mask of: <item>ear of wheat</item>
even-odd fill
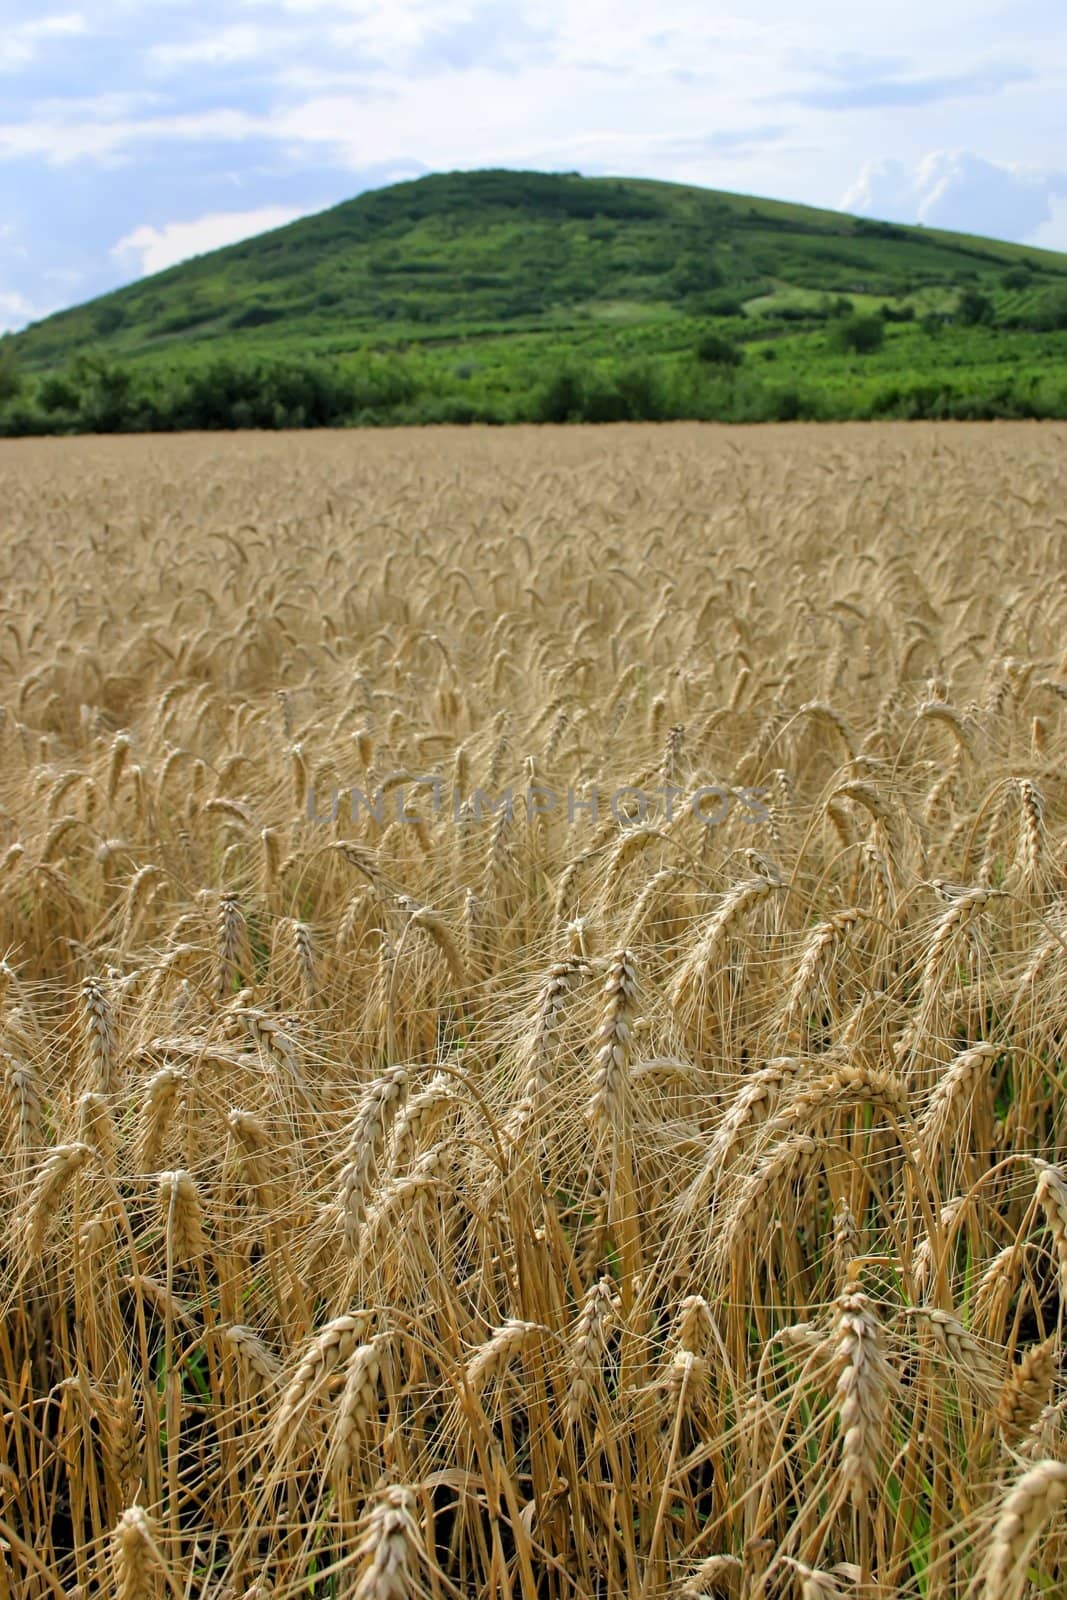
[[[453,384],[440,339],[403,337],[309,377],[285,371],[233,401],[264,433],[0,441],[0,1599],[315,1600],[693,1600],[1011,1600],[1065,1589],[1063,1319],[1067,1279],[1067,671],[1062,429],[1032,424],[834,428],[280,429],[284,415],[313,423],[335,382],[376,417],[406,415],[408,381]],[[488,175],[483,267],[506,276],[519,204],[534,220],[520,252],[571,254],[608,294],[613,244],[666,235],[651,191]],[[367,199],[347,217],[344,273],[400,307],[409,265],[446,305],[450,179]],[[567,338],[590,359],[544,402],[626,409],[649,374],[600,372],[594,324],[573,308]],[[679,203],[721,256],[760,253],[758,220],[687,191]],[[678,352],[654,380],[717,398]],[[749,373],[733,397],[759,411],[791,399]],[[869,368],[870,404],[913,405]],[[205,407],[223,371],[187,378]],[[470,326],[478,366],[500,354]],[[995,260],[970,261],[999,297]],[[1024,300],[1055,273],[1043,257]]]

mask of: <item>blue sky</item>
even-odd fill
[[[492,165],[662,177],[1067,248],[1067,38],[1062,1],[882,0],[749,0],[743,5],[704,0],[379,0],[4,0],[0,45],[0,330],[383,183],[429,171]]]

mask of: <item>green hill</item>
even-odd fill
[[[499,171],[437,175],[368,193],[321,214],[191,261],[52,317],[3,342],[5,367],[23,380],[5,415],[28,426],[31,412],[61,427],[108,424],[108,403],[120,426],[263,423],[248,374],[272,368],[348,384],[344,419],[371,421],[538,415],[567,414],[587,414],[590,389],[618,393],[624,367],[633,393],[623,415],[647,411],[634,385],[674,394],[673,414],[721,414],[728,387],[735,415],[738,395],[796,390],[801,414],[891,414],[900,397],[1030,395],[1041,410],[1057,410],[1067,388],[1067,257],[1034,249],[662,182]],[[229,388],[216,417],[151,409],[146,396],[195,390],[226,370]],[[326,421],[310,392],[301,402],[284,401],[275,421]],[[879,318],[883,330],[866,340],[849,329],[862,316]],[[98,389],[93,416],[82,416],[84,390]],[[242,384],[252,388],[252,412],[240,409]],[[536,389],[542,412],[527,404]]]

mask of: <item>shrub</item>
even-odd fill
[[[707,315],[725,318],[730,317],[742,317],[746,314],[743,302],[728,291],[707,295],[702,302]]]
[[[885,339],[885,325],[881,317],[858,314],[854,314],[841,320],[832,331],[831,339],[834,347],[845,352],[859,354],[869,354],[881,349]]]
[[[713,332],[706,332],[701,338],[696,349],[698,359],[708,365],[736,368],[742,364],[744,352],[728,340]]]
[[[565,423],[579,420],[582,408],[582,387],[579,378],[572,370],[564,369],[555,373],[548,381],[535,399],[533,410],[534,420],[543,423]]]
[[[569,368],[558,370],[534,398],[529,414],[532,420],[543,423],[607,423],[625,421],[656,421],[685,411],[685,405],[664,383],[659,373],[644,364],[600,371],[579,375]]]
[[[93,314],[93,324],[94,332],[100,336],[106,336],[120,329],[126,322],[126,312],[122,306],[112,303],[105,303],[97,308]]]
[[[671,286],[676,294],[683,297],[720,288],[724,280],[723,272],[710,255],[695,251],[682,254],[670,275]]]
[[[578,420],[589,423],[614,423],[633,419],[627,402],[616,383],[607,377],[590,379],[583,387],[581,406]]]
[[[14,351],[9,339],[4,338],[0,340],[0,405],[17,397],[21,389],[21,380]]]
[[[783,422],[814,419],[817,414],[816,402],[798,386],[790,384],[782,388],[767,391],[765,398],[763,415],[765,420]]]
[[[370,358],[355,366],[320,361],[239,363],[226,357],[184,371],[138,375],[93,355],[80,358],[68,369],[46,375],[36,386],[35,400],[38,413],[57,430],[113,432],[147,429],[155,430],[324,427],[344,425],[355,420],[380,421],[394,417],[399,408],[415,400],[420,391],[416,376],[402,363]]]
[[[440,396],[427,398],[420,403],[412,420],[422,425],[469,425],[498,419],[490,415],[481,407],[463,397]]]
[[[47,415],[53,415],[63,412],[77,412],[79,400],[79,391],[69,376],[59,373],[46,375],[37,386],[36,401],[40,410]]]
[[[198,304],[192,304],[183,308],[178,312],[162,319],[155,327],[153,331],[161,335],[184,332],[212,319],[218,315],[217,308]]]
[[[80,356],[65,373],[46,376],[38,387],[37,396],[38,406],[47,414],[54,414],[79,431],[105,433],[125,431],[135,423],[135,407],[132,376],[127,370],[94,353]]]
[[[660,420],[668,413],[669,407],[656,374],[651,368],[643,365],[626,367],[615,379],[615,386],[625,408],[624,415],[626,419],[655,421]]]
[[[1027,325],[1037,331],[1059,331],[1067,328],[1067,287],[1057,287],[1047,292],[1035,303],[1026,319]]]
[[[61,420],[48,417],[28,400],[19,400],[0,406],[0,436],[13,438],[22,437],[55,435],[71,431],[70,425],[64,426]]]
[[[976,289],[968,287],[961,292],[957,305],[955,315],[957,321],[964,326],[990,325],[995,319],[995,311],[992,301],[985,295]]]
[[[254,302],[230,316],[229,325],[235,329],[248,328],[266,325],[282,319],[286,313],[283,307],[271,306],[258,302]]]

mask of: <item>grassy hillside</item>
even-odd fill
[[[435,176],[371,192],[327,212],[195,260],[43,321],[4,344],[8,390],[22,377],[22,392],[7,408],[73,426],[91,389],[96,424],[153,425],[149,411],[130,417],[130,395],[188,394],[226,363],[219,420],[249,420],[233,411],[263,363],[343,385],[342,414],[363,420],[416,420],[427,414],[529,416],[529,395],[555,393],[555,411],[586,410],[589,388],[618,392],[622,368],[690,415],[721,411],[727,370],[734,411],[740,394],[795,388],[804,415],[818,402],[831,415],[861,414],[902,389],[973,397],[1028,394],[1055,411],[1067,386],[1067,256],[679,185],[490,170]],[[879,315],[886,338],[864,353],[841,325],[851,315]],[[278,401],[287,420],[337,420],[307,397]],[[160,406],[155,425],[183,425],[174,406]],[[709,332],[738,352],[746,369],[708,339]]]

